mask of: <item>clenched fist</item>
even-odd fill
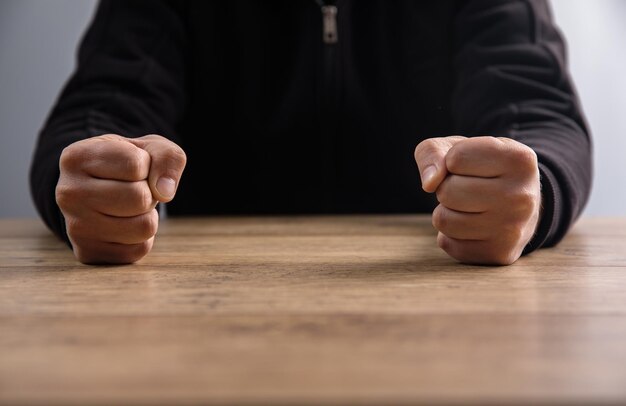
[[[158,202],[168,202],[173,198],[186,163],[186,156],[182,149],[172,142],[158,135],[150,135],[134,139],[108,134],[76,142],[64,149],[60,159],[60,175],[56,190],[56,200],[65,218],[66,229],[77,259],[84,263],[132,263],[142,258],[151,250],[158,225],[158,213],[155,207]]]
[[[465,263],[507,265],[516,261],[533,235],[539,221],[541,202],[540,180],[536,154],[531,148],[514,140],[506,138],[483,137],[469,138],[458,136],[426,139],[416,147],[415,156],[422,182],[423,189],[427,192],[435,192],[440,204],[433,210],[432,223],[438,231],[437,244],[452,257]]]

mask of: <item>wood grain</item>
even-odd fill
[[[557,248],[540,250],[508,267],[478,267],[458,264],[438,249],[428,216],[395,216],[242,217],[169,219],[163,222],[152,254],[131,266],[87,266],[77,263],[69,250],[34,220],[0,220],[0,404],[499,404],[626,403],[626,219],[583,219]]]

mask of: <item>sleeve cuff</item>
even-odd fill
[[[523,251],[522,255],[526,255],[542,247],[551,246],[556,243],[554,236],[556,234],[559,223],[561,202],[561,192],[558,183],[549,168],[543,164],[539,163],[542,199],[542,210],[540,220],[534,235]]]

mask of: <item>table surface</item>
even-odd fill
[[[162,222],[153,252],[136,265],[95,267],[78,264],[67,247],[52,237],[37,220],[0,220],[0,404],[135,404],[158,403],[193,404],[379,404],[626,403],[626,218],[582,219],[557,248],[541,250],[505,268],[459,265],[436,247],[435,233],[427,216],[386,216],[234,217],[168,219]]]

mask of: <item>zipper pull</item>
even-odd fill
[[[329,44],[333,44],[338,41],[337,22],[337,7],[333,5],[323,5],[321,9],[323,17],[323,39],[324,43]]]

